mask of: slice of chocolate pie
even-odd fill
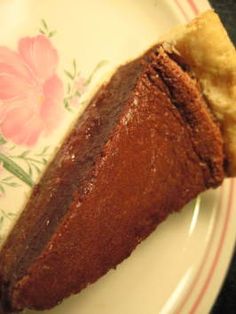
[[[135,247],[157,227],[170,213],[180,210],[184,205],[203,191],[221,184],[226,172],[231,175],[235,175],[235,100],[236,76],[235,71],[217,55],[222,46],[231,62],[236,62],[235,50],[229,40],[217,16],[212,12],[208,12],[177,32],[168,36],[168,41],[153,47],[141,57],[119,68],[107,84],[99,90],[64,142],[39,183],[34,189],[26,207],[2,249],[0,257],[0,293],[2,312],[20,311],[25,308],[38,309],[45,309],[53,307],[66,297],[79,291],[96,280],[131,254]],[[210,40],[202,45],[202,35],[217,32],[223,36],[214,48]],[[223,100],[228,101],[228,105],[223,108]]]

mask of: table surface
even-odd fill
[[[211,310],[211,314],[236,314],[236,249],[227,275],[227,276],[215,304]],[[222,21],[230,36],[236,46],[236,0],[209,0],[211,4],[216,11],[220,16]]]

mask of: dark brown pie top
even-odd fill
[[[146,237],[171,213],[179,210],[189,201],[205,189],[218,186],[224,178],[223,164],[224,160],[222,137],[217,123],[209,110],[196,81],[189,74],[187,69],[173,56],[165,52],[161,46],[156,46],[142,57],[119,68],[108,83],[100,89],[61,147],[39,183],[34,189],[26,208],[12,231],[2,250],[0,258],[0,284],[2,311],[20,310],[24,308],[46,309],[55,305],[64,298],[79,291],[96,280],[131,254],[132,250]]]

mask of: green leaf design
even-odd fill
[[[41,19],[41,25],[39,29],[39,32],[44,35],[50,38],[52,37],[56,34],[56,30],[50,30],[46,21],[44,20],[46,19]]]
[[[72,69],[71,71],[65,70],[64,72],[65,74],[70,80],[67,85],[67,94],[63,101],[65,109],[69,111],[69,112],[73,112],[73,109],[70,104],[73,99],[81,97],[83,93],[80,92],[75,85],[75,79],[80,76],[80,72],[78,70],[76,59],[73,59],[72,64]],[[90,84],[94,76],[98,70],[108,62],[107,60],[101,60],[96,66],[93,70],[92,72],[85,82],[85,86]],[[79,103],[82,104],[82,102]]]
[[[48,31],[48,26],[45,20],[43,19],[42,18],[41,22],[44,28]]]
[[[39,32],[44,35],[46,35],[46,32],[44,30],[40,29],[39,28]]]
[[[20,158],[24,158],[27,157],[27,156],[30,152],[30,150],[26,150],[28,151],[24,151],[21,155],[19,155]]]
[[[28,167],[28,172],[30,177],[32,178],[33,174],[32,168],[30,163],[28,162],[27,161]]]
[[[69,82],[67,85],[67,93],[68,95],[71,91],[71,84]]]
[[[15,217],[17,215],[14,213],[10,212],[9,214],[8,212],[8,217]]]
[[[5,190],[3,186],[0,184],[0,192],[3,194],[5,194]]]
[[[14,188],[21,186],[17,183],[15,182],[11,182],[10,183],[6,183],[4,184],[11,187],[15,187]]]
[[[9,151],[11,151],[15,149],[16,147],[16,145],[12,145],[9,149]]]
[[[109,62],[107,60],[103,60],[99,62],[94,69],[86,81],[86,85],[89,85],[91,82],[94,76],[98,70],[106,64]]]
[[[47,160],[44,158],[43,157],[42,161],[45,166],[47,164]]]
[[[2,179],[0,182],[0,184],[3,188],[4,184],[6,186],[15,187],[19,187],[20,185],[18,183],[14,182],[14,177],[12,176],[13,177],[9,177]]]
[[[3,182],[7,182],[12,180],[13,179],[15,178],[13,176],[9,176],[4,178],[0,181]]]
[[[73,65],[74,77],[75,79],[77,72],[77,64],[75,59],[73,59]]]
[[[1,134],[0,135],[0,145],[2,145],[6,143],[7,143],[7,142]]]
[[[17,164],[11,159],[3,154],[1,152],[0,155],[0,162],[2,162],[3,167],[12,174],[22,181],[28,185],[28,186],[33,187],[34,183],[29,175]]]
[[[25,165],[27,168],[27,174],[31,179],[33,178],[35,173],[38,175],[42,172],[41,167],[46,165],[48,162],[46,157],[48,153],[48,148],[49,150],[50,146],[46,146],[38,153],[31,154],[33,153],[29,150],[27,150],[22,153],[18,155],[13,155],[7,157],[14,162],[16,161],[14,160],[20,160],[20,161],[25,163]],[[13,183],[12,187],[14,185]]]
[[[1,214],[0,219],[0,223],[1,225],[4,221],[4,219],[6,219],[11,220],[14,216],[15,218],[16,214],[11,212],[7,212],[4,210],[0,208],[0,216]]]
[[[66,70],[64,71],[67,76],[72,80],[74,80],[74,76],[68,71]]]
[[[15,177],[13,176],[7,176],[9,177],[2,178],[0,182],[0,192],[4,194],[6,193],[5,188],[5,187],[9,187],[16,188],[20,186],[21,185],[15,182],[14,181]]]
[[[54,36],[57,32],[54,30],[55,31],[50,31],[48,34],[49,39],[50,38]]]
[[[50,147],[51,146],[45,146],[41,152],[37,154],[35,154],[35,156],[39,156],[40,157],[45,155]]]
[[[70,106],[68,99],[64,99],[63,103],[64,102],[65,109],[69,111],[70,112],[72,112],[73,111]]]
[[[41,171],[39,167],[37,165],[33,164],[32,165],[36,171],[38,175],[42,172]]]

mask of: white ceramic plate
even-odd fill
[[[210,6],[205,0],[198,1],[188,0],[69,0],[1,0],[0,5],[0,170],[0,240],[3,241],[21,210],[31,189],[31,185],[39,179],[40,175],[74,119],[82,112],[86,102],[99,82],[118,65],[140,54],[158,40],[159,36],[178,23],[184,23]],[[179,214],[173,215],[160,225],[156,231],[135,250],[131,257],[81,293],[66,300],[59,306],[48,312],[56,314],[127,314],[208,313],[218,292],[226,272],[232,252],[236,234],[236,209],[234,180],[226,180],[222,188],[215,191],[208,191],[190,204]]]

